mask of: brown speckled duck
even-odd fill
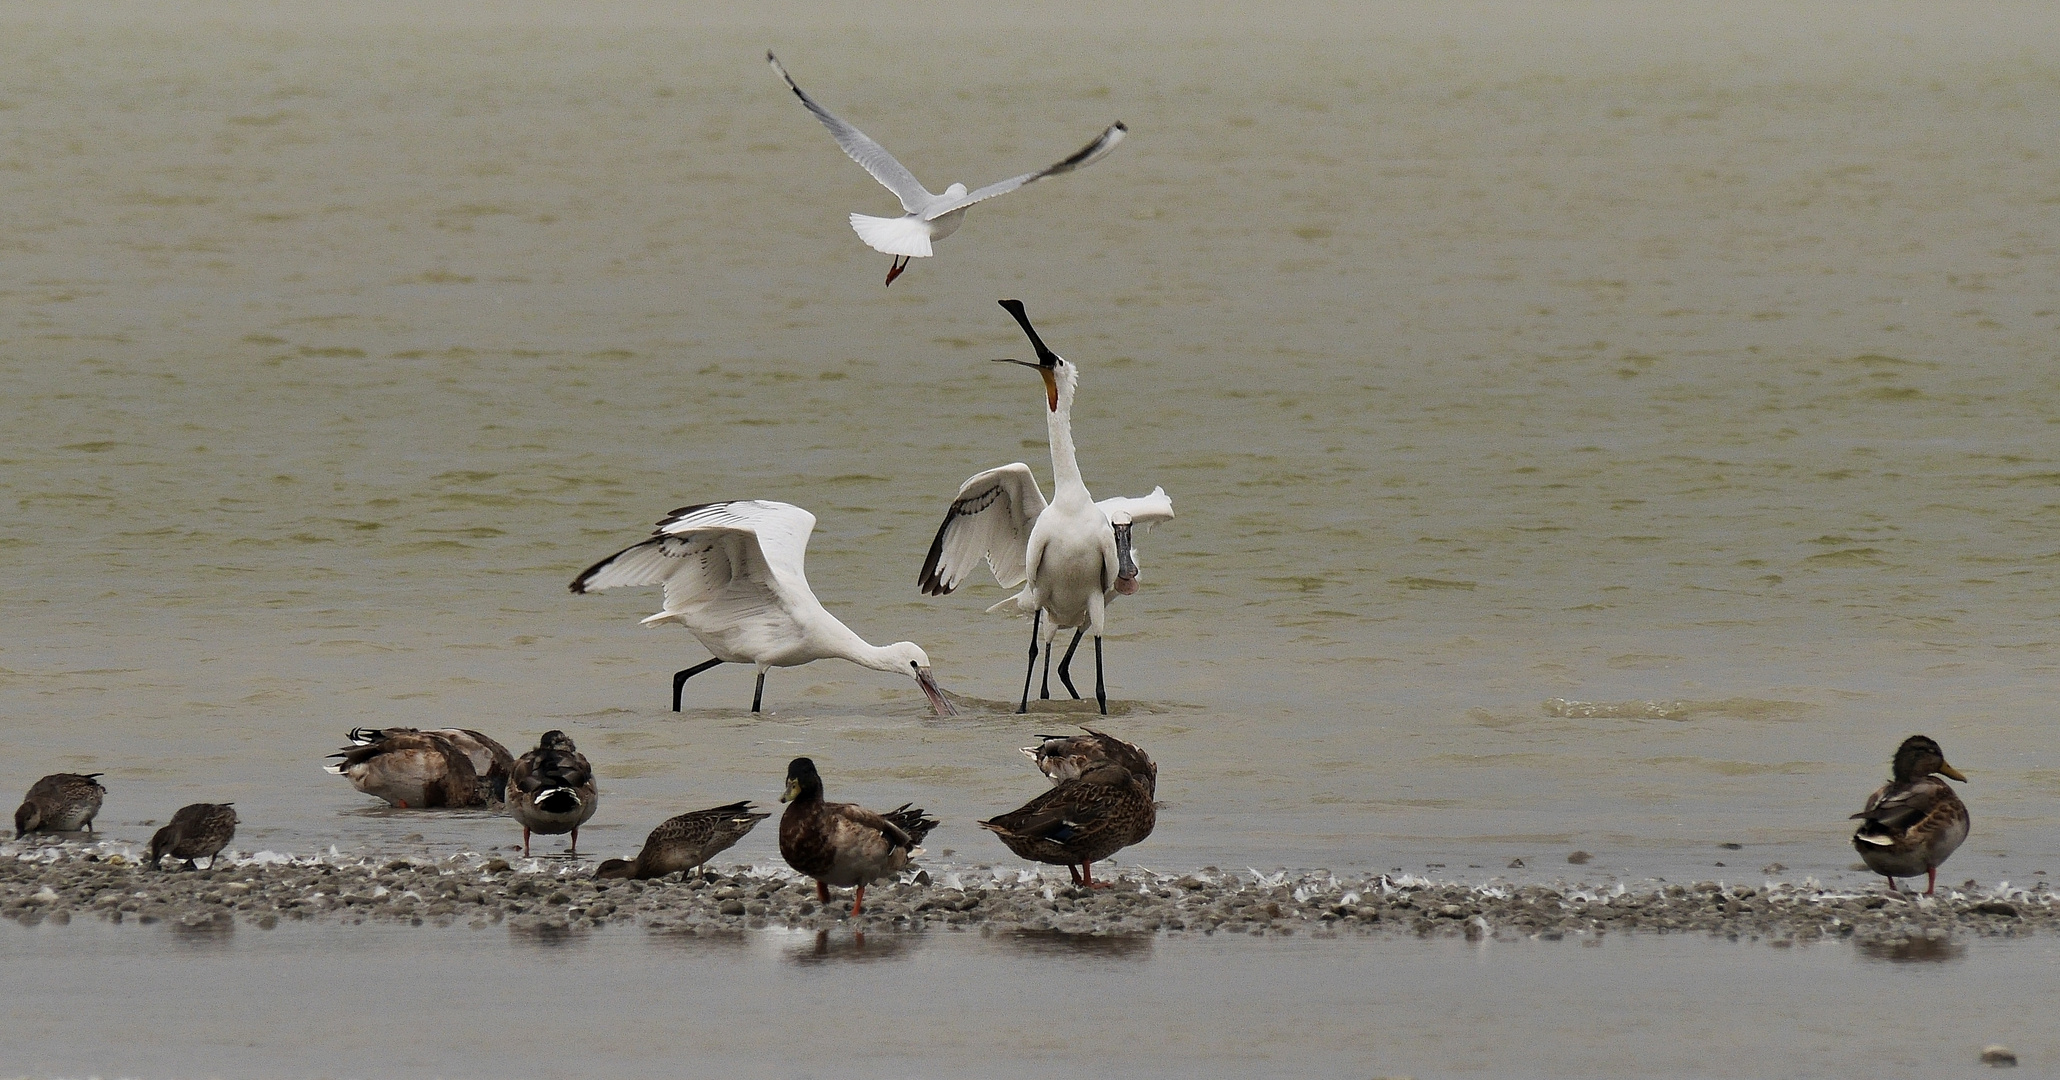
[[[1064,740],[1069,750],[1040,756],[1041,747],[1027,750],[1050,776],[1071,769],[1073,774],[1017,810],[978,824],[994,833],[1017,855],[1036,861],[1067,866],[1075,883],[1091,888],[1108,886],[1092,881],[1091,864],[1148,837],[1156,825],[1156,765],[1139,747],[1091,730],[1088,744],[1076,741],[1082,738],[1046,739],[1045,748]]]
[[[101,773],[86,774],[58,773],[42,777],[29,790],[14,817],[18,839],[31,832],[67,832],[91,829],[91,823],[102,805],[105,789],[96,779]]]
[[[1155,787],[1156,767],[1141,748],[1102,732],[1083,727],[1084,735],[1039,735],[1040,745],[1020,748],[1054,784],[1078,777],[1095,766],[1112,761],[1135,773],[1151,775]]]
[[[196,869],[196,859],[203,857],[209,858],[211,870],[220,853],[233,838],[239,819],[231,804],[194,803],[179,809],[167,825],[157,831],[151,841],[145,863],[147,868],[157,868],[165,855],[184,860],[188,870]]]
[[[529,858],[531,833],[556,834],[571,833],[567,854],[576,854],[578,828],[593,816],[598,806],[598,789],[589,763],[563,731],[551,730],[542,735],[537,746],[516,761],[507,789],[506,811],[522,825],[524,832],[524,855]]]
[[[339,760],[325,770],[346,777],[357,789],[403,809],[484,807],[497,800],[505,788],[508,767],[496,765],[496,752],[512,766],[512,758],[499,744],[476,732],[459,729],[424,731],[410,728],[356,729],[348,733],[353,745],[331,756]],[[500,770],[496,778],[478,772],[481,767]]]
[[[609,859],[598,865],[594,876],[598,879],[618,878],[649,879],[677,872],[684,876],[735,844],[770,814],[754,812],[750,802],[744,801],[676,816],[663,822],[650,833],[636,860]]]
[[[819,901],[829,904],[828,886],[857,887],[851,914],[860,915],[866,884],[907,868],[922,839],[940,822],[907,804],[887,813],[877,813],[849,803],[825,802],[822,781],[811,759],[798,758],[791,761],[781,802],[789,804],[782,818],[779,837],[781,853],[792,868],[816,880]]]
[[[1853,837],[1854,846],[1869,867],[1888,878],[1891,891],[1899,891],[1895,878],[1927,875],[1926,895],[1934,894],[1937,869],[1968,836],[1971,820],[1967,808],[1941,776],[1965,782],[1967,778],[1947,763],[1937,742],[1920,734],[1906,739],[1894,754],[1891,781],[1870,795],[1862,812],[1851,816],[1862,821]]]

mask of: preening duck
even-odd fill
[[[347,735],[352,744],[330,756],[338,760],[325,770],[345,777],[359,790],[403,809],[484,807],[502,801],[514,758],[500,743],[474,730],[453,728],[429,731],[399,727],[382,729],[354,728]]]
[[[1099,761],[1090,761],[1081,754],[1053,755],[1053,766],[1082,765],[1084,769],[1014,811],[980,823],[1019,856],[1041,862],[1067,866],[1075,883],[1091,888],[1108,886],[1093,882],[1091,864],[1147,838],[1156,825],[1155,791],[1157,767],[1141,749],[1117,739],[1092,732]]]

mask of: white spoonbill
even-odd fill
[[[689,630],[715,658],[674,674],[673,709],[679,712],[684,683],[694,675],[725,662],[756,665],[758,675],[751,711],[760,712],[766,671],[773,667],[791,667],[826,658],[842,658],[865,667],[914,678],[939,717],[955,712],[934,681],[926,652],[907,640],[879,648],[866,642],[825,609],[811,591],[804,573],[805,549],[817,518],[802,508],[774,501],[744,500],[690,506],[676,510],[659,522],[652,538],[619,551],[585,570],[569,585],[572,592],[582,594],[619,586],[664,586],[664,609],[642,620],[646,626],[674,621]]]
[[[963,183],[954,182],[941,194],[932,194],[880,144],[826,110],[800,89],[770,50],[766,58],[806,108],[821,121],[845,153],[900,199],[906,213],[900,218],[872,217],[855,213],[849,214],[850,223],[863,241],[876,250],[895,257],[885,283],[889,285],[904,271],[910,258],[932,256],[932,242],[948,237],[960,227],[967,206],[1013,191],[1044,177],[1069,172],[1093,163],[1111,151],[1127,134],[1127,125],[1117,121],[1079,151],[1054,165],[968,191]]]
[[[1070,662],[1083,634],[1095,637],[1096,699],[1102,714],[1107,713],[1102,664],[1105,604],[1116,596],[1135,593],[1139,576],[1132,545],[1133,530],[1173,518],[1172,504],[1162,487],[1143,498],[1116,497],[1095,502],[1082,480],[1073,444],[1070,415],[1078,377],[1077,367],[1045,346],[1018,300],[998,301],[1021,324],[1040,361],[1001,360],[1039,370],[1046,386],[1047,422],[1054,473],[1054,499],[1048,505],[1028,466],[1017,462],[975,475],[963,483],[934,540],[919,576],[919,586],[930,596],[951,593],[983,559],[1004,588],[1025,587],[988,610],[1033,615],[1033,638],[1019,712],[1025,712],[1040,643],[1045,643],[1046,673],[1041,697],[1049,698],[1050,643],[1061,626],[1077,629],[1060,667],[1061,682],[1078,698],[1069,675]]]

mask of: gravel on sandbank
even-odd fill
[[[850,890],[835,890],[827,908],[817,902],[814,884],[782,867],[742,867],[653,881],[594,881],[590,862],[555,859],[515,860],[468,852],[437,859],[290,858],[269,852],[226,857],[220,868],[145,870],[124,846],[27,846],[0,860],[0,916],[28,925],[87,917],[198,930],[308,920],[553,930],[633,924],[652,931],[717,932],[776,927],[799,929],[1034,931],[1074,935],[1177,933],[1276,935],[1398,934],[1553,940],[1618,931],[1702,934],[1775,943],[1841,938],[1886,947],[1964,936],[2012,937],[2060,927],[2060,894],[2048,888],[1942,889],[1937,897],[1828,890],[1810,882],[1761,886],[1715,882],[1629,886],[1467,884],[1403,875],[1336,875],[1328,871],[1155,873],[1124,867],[1110,889],[1085,890],[1046,870],[1001,866],[913,872],[868,888],[863,915],[849,917]]]

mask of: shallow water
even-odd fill
[[[1047,472],[1035,383],[986,361],[1024,348],[994,298],[1017,295],[1084,375],[1075,427],[1097,493],[1170,491],[1181,516],[1141,541],[1145,591],[1112,609],[1110,726],[1158,756],[1164,810],[1145,865],[1401,867],[1438,873],[1758,878],[1764,865],[1856,884],[1846,824],[1905,734],[1926,731],[1968,775],[1975,832],[1946,875],[1990,883],[2060,871],[2060,770],[2048,732],[2056,662],[2055,258],[2056,11],[2038,6],[1367,5],[1281,17],[1102,4],[1090,23],[1044,7],[993,19],[647,4],[294,7],[173,3],[142,8],[0,6],[0,483],[6,501],[0,691],[8,785],[60,768],[107,773],[106,832],[139,841],[181,802],[234,799],[246,851],[473,849],[516,839],[499,818],[385,813],[317,767],[350,726],[468,724],[518,744],[563,727],[594,759],[607,793],[582,847],[624,853],[670,812],[776,792],[788,757],[815,756],[836,797],[931,808],[933,864],[1003,856],[971,823],[1040,790],[1015,747],[1082,714],[1013,718],[1026,627],[980,613],[998,589],[925,599],[913,582],[936,521],[962,477],[1017,458]],[[759,718],[742,668],[697,677],[684,715],[665,712],[667,675],[704,657],[685,633],[637,628],[656,596],[567,596],[565,582],[677,504],[778,497],[817,513],[810,579],[827,604],[872,641],[918,640],[969,715],[930,720],[913,686],[841,663],[773,673]],[[987,205],[891,289],[842,218],[892,201],[842,156],[760,62],[768,44],[815,94],[940,184],[1039,166],[1121,117],[1135,133],[1108,161]],[[735,849],[740,862],[776,859],[767,828]]]
[[[1104,938],[946,933],[868,936],[751,932],[711,937],[604,931],[556,936],[369,925],[191,932],[80,923],[66,928],[0,926],[9,955],[40,964],[36,991],[0,1003],[0,1042],[12,1073],[255,1076],[646,1076],[656,1072],[750,1077],[1080,1075],[1082,1070],[1145,1077],[1351,1076],[1975,1076],[1982,1046],[2001,1041],[2035,1072],[2060,1054],[2049,973],[2060,956],[2051,940],[1979,941],[1875,955],[1841,943],[1779,947],[1686,936],[1611,936],[1558,942],[1210,937]],[[1953,1001],[1953,1021],[1938,1029],[1881,1022],[1912,1001]]]

